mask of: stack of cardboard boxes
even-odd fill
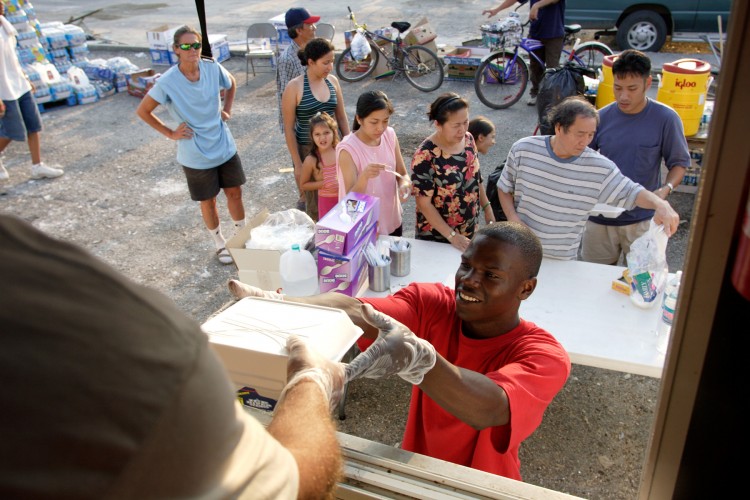
[[[160,25],[146,32],[152,64],[156,65],[171,65],[177,63],[177,59],[172,49],[174,33],[180,26],[176,26]]]
[[[333,291],[354,297],[367,280],[367,260],[364,253],[369,242],[374,244],[377,239],[377,223],[379,216],[379,199],[363,194],[351,192],[322,218],[315,226],[315,243],[317,250],[319,289],[321,293]]]
[[[279,54],[291,44],[291,39],[289,35],[285,20],[285,12],[269,19],[269,22],[274,25],[278,33],[278,37],[271,40],[271,44],[277,46]]]
[[[152,63],[154,65],[171,65],[176,64],[178,60],[173,48],[174,38],[174,33],[181,26],[174,26],[162,25],[147,31],[147,36]],[[229,43],[226,34],[209,34],[208,38],[211,48],[212,55],[217,62],[222,62],[230,57]]]

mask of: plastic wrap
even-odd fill
[[[662,225],[656,225],[652,220],[648,231],[635,240],[631,246],[630,251],[627,255],[628,269],[630,273],[632,293],[630,295],[631,300],[638,306],[644,308],[649,308],[658,303],[658,299],[666,287],[668,275],[668,268],[666,258],[666,249],[668,238]]]
[[[309,250],[314,247],[313,241],[315,222],[305,213],[295,208],[270,214],[264,222],[250,231],[250,237],[245,246],[249,249],[267,249],[285,251],[295,244]]]

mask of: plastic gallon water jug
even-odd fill
[[[282,293],[291,296],[298,297],[314,295],[318,293],[318,284],[317,265],[315,259],[311,253],[304,249],[301,250],[298,244],[293,244],[291,248],[282,254],[280,260],[280,271],[282,286]]]

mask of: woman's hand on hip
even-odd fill
[[[194,133],[190,127],[188,126],[186,122],[182,122],[176,129],[172,131],[171,138],[175,140],[189,139],[193,137]]]

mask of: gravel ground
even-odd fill
[[[200,218],[197,205],[189,200],[182,172],[175,163],[175,145],[146,126],[134,115],[139,99],[125,94],[118,94],[98,102],[81,106],[50,105],[44,115],[43,154],[47,162],[63,164],[67,174],[56,180],[31,180],[28,152],[23,144],[13,143],[1,157],[12,178],[0,186],[0,210],[20,216],[51,235],[77,243],[139,283],[155,288],[172,298],[183,311],[201,323],[230,300],[225,281],[238,275],[234,266],[221,266],[215,258],[212,244]],[[578,496],[596,499],[630,499],[636,496],[659,390],[659,380],[576,365],[565,387],[551,405],[541,426],[521,449],[522,471],[525,481]],[[272,212],[292,207],[295,199],[293,175],[279,170],[289,167],[288,155],[276,123],[275,83],[271,74],[260,75],[246,83],[244,58],[234,56],[224,64],[237,77],[238,91],[231,124],[249,180],[242,197],[249,217],[266,208]],[[341,431],[396,446],[400,440],[409,399],[408,387],[400,379],[381,381],[356,381],[351,384],[346,406],[347,418],[339,423]],[[415,146],[431,132],[425,116],[427,105],[437,94],[422,94],[401,81],[367,81],[357,84],[342,84],[349,117],[360,92],[373,88],[386,90],[397,108],[393,120],[405,158],[410,158]],[[483,114],[494,120],[498,130],[498,146],[481,162],[485,177],[496,166],[514,141],[533,132],[536,122],[535,110],[520,103],[507,110],[493,111],[478,103],[470,83],[446,82],[441,91],[453,90],[470,98],[472,116]],[[670,271],[682,268],[694,195],[676,193],[671,199],[685,221],[668,246]],[[142,68],[149,66],[147,53],[94,52],[93,57],[125,56]],[[413,236],[414,202],[405,205],[405,235]],[[218,200],[226,234],[230,232],[224,199]]]

